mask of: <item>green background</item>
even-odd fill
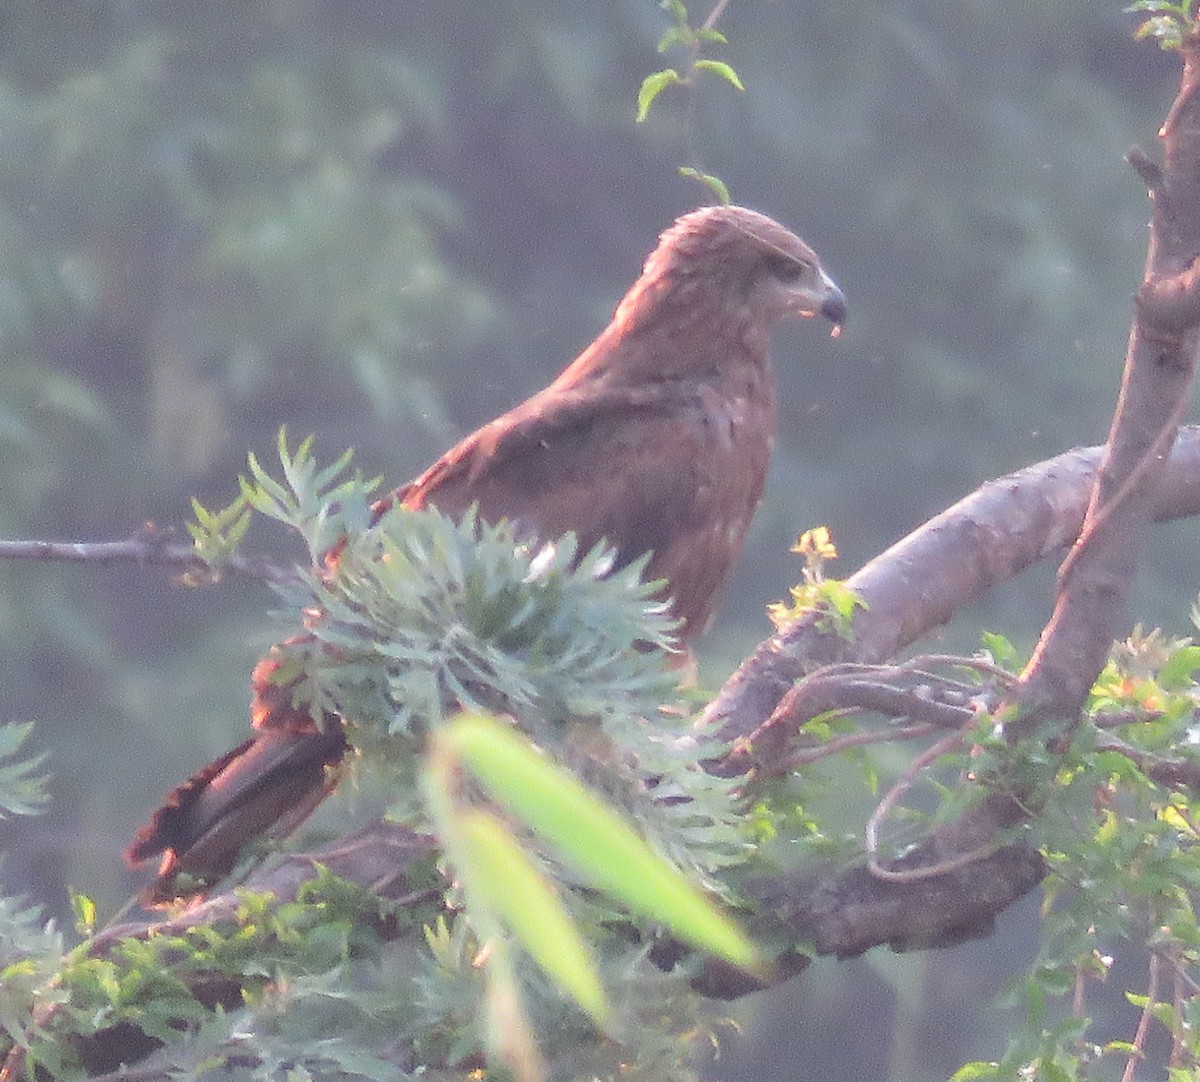
[[[638,83],[665,62],[653,48],[668,19],[651,0],[468,3],[463,0],[268,0],[264,3],[5,0],[0,20],[0,533],[12,537],[101,540],[129,536],[142,522],[182,526],[191,496],[224,504],[249,449],[270,461],[278,425],[315,437],[324,462],[353,445],[364,471],[402,482],[463,433],[540,387],[597,333],[664,227],[707,195],[675,169],[694,160],[729,183],[734,200],[775,215],[811,241],[849,296],[851,323],[837,342],[809,323],[776,334],[781,429],[767,497],[721,616],[702,649],[702,682],[714,688],[768,628],[762,612],[799,574],[788,544],[801,529],[828,523],[843,553],[842,575],[984,480],[1104,435],[1118,383],[1132,295],[1144,256],[1147,198],[1122,156],[1135,142],[1151,149],[1177,75],[1172,59],[1130,39],[1133,20],[1101,0],[1029,3],[734,0],[721,23],[744,94],[711,77],[693,97],[668,88],[643,125],[633,123]],[[0,822],[4,884],[63,915],[68,886],[90,893],[111,913],[140,880],[123,871],[117,854],[167,786],[245,734],[249,668],[276,633],[268,590],[239,582],[189,591],[153,568],[0,565],[0,718],[36,720],[55,775],[53,813],[37,820]],[[932,955],[821,964],[782,993],[742,1008],[754,1020],[718,1069],[731,1078],[913,1081],[944,1076],[965,1058],[999,1054],[1006,1020],[987,1005],[1003,974],[1035,949],[1034,899],[986,942]],[[1195,587],[1195,527],[1163,529],[1136,592],[1136,617],[1183,632]],[[1043,568],[964,612],[942,645],[969,650],[985,627],[1030,645],[1048,611],[1052,570]]]

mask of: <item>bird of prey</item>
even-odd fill
[[[741,207],[723,206],[688,212],[666,230],[606,328],[549,386],[465,438],[419,476],[376,504],[377,515],[397,503],[412,509],[432,507],[457,518],[474,505],[483,521],[509,520],[519,534],[549,541],[574,531],[582,554],[603,540],[614,552],[619,567],[649,552],[645,578],[665,581],[684,647],[709,623],[762,493],[775,430],[775,382],[769,359],[769,331],[782,318],[823,316],[839,328],[846,318],[845,298],[809,246],[771,218]],[[332,770],[349,748],[337,718],[318,728],[305,707],[292,706],[290,690],[272,681],[280,661],[268,653],[252,677],[254,736],[180,785],[137,835],[125,854],[134,865],[163,852],[160,874],[142,898],[153,903],[176,895],[180,873],[209,884],[230,871],[244,842],[268,830],[295,827],[330,790]]]

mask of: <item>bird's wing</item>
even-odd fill
[[[573,530],[584,550],[605,539],[615,544],[620,565],[651,551],[647,577],[670,579],[676,611],[692,634],[699,632],[715,607],[721,586],[739,550],[762,489],[770,447],[771,417],[757,414],[770,403],[730,402],[691,384],[665,383],[648,387],[563,391],[537,396],[467,438],[394,496],[408,508],[431,506],[456,517],[475,504],[486,521],[509,520],[520,532],[549,539]]]

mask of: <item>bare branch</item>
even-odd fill
[[[1135,297],[1139,321],[1159,335],[1180,336],[1200,320],[1200,266],[1194,263],[1178,274],[1156,276],[1143,282]]]
[[[1193,261],[1200,246],[1200,76],[1198,42],[1183,45],[1184,67],[1180,90],[1159,133],[1165,153],[1160,184],[1153,190],[1150,244],[1114,420],[1078,541],[1060,575],[1055,607],[1013,699],[1022,714],[1009,728],[1015,739],[1050,718],[1072,725],[1107,657],[1112,642],[1127,633],[1130,621],[1126,606],[1157,489],[1161,486],[1167,454],[1190,397],[1200,338],[1200,303]]]
[[[176,569],[192,583],[214,581],[226,572],[242,577],[268,582],[295,582],[295,574],[280,567],[264,557],[233,554],[217,576],[206,563],[197,557],[192,546],[175,543],[169,540],[173,533],[148,525],[127,540],[100,542],[68,542],[37,540],[0,540],[0,560],[33,560],[103,564],[126,563]]]
[[[704,714],[704,724],[717,726],[728,741],[748,737],[767,721],[796,681],[823,665],[838,662],[880,663],[950,620],[957,609],[1072,543],[1079,532],[1103,448],[1077,449],[986,484],[928,522],[865,565],[845,582],[867,605],[855,613],[848,638],[823,629],[816,615],[802,619],[759,645],[722,688]],[[1180,431],[1149,509],[1157,522],[1200,514],[1200,428],[1185,428]]]

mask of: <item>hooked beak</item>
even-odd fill
[[[847,303],[841,288],[821,269],[816,266],[817,282],[813,283],[811,279],[804,286],[792,290],[787,299],[787,307],[793,314],[808,318],[820,315],[829,320],[833,325],[832,335],[839,336],[847,317]]]
[[[820,314],[834,324],[838,331],[845,324],[847,317],[847,302],[841,289],[831,279],[825,278],[829,290],[827,295],[820,305]]]

